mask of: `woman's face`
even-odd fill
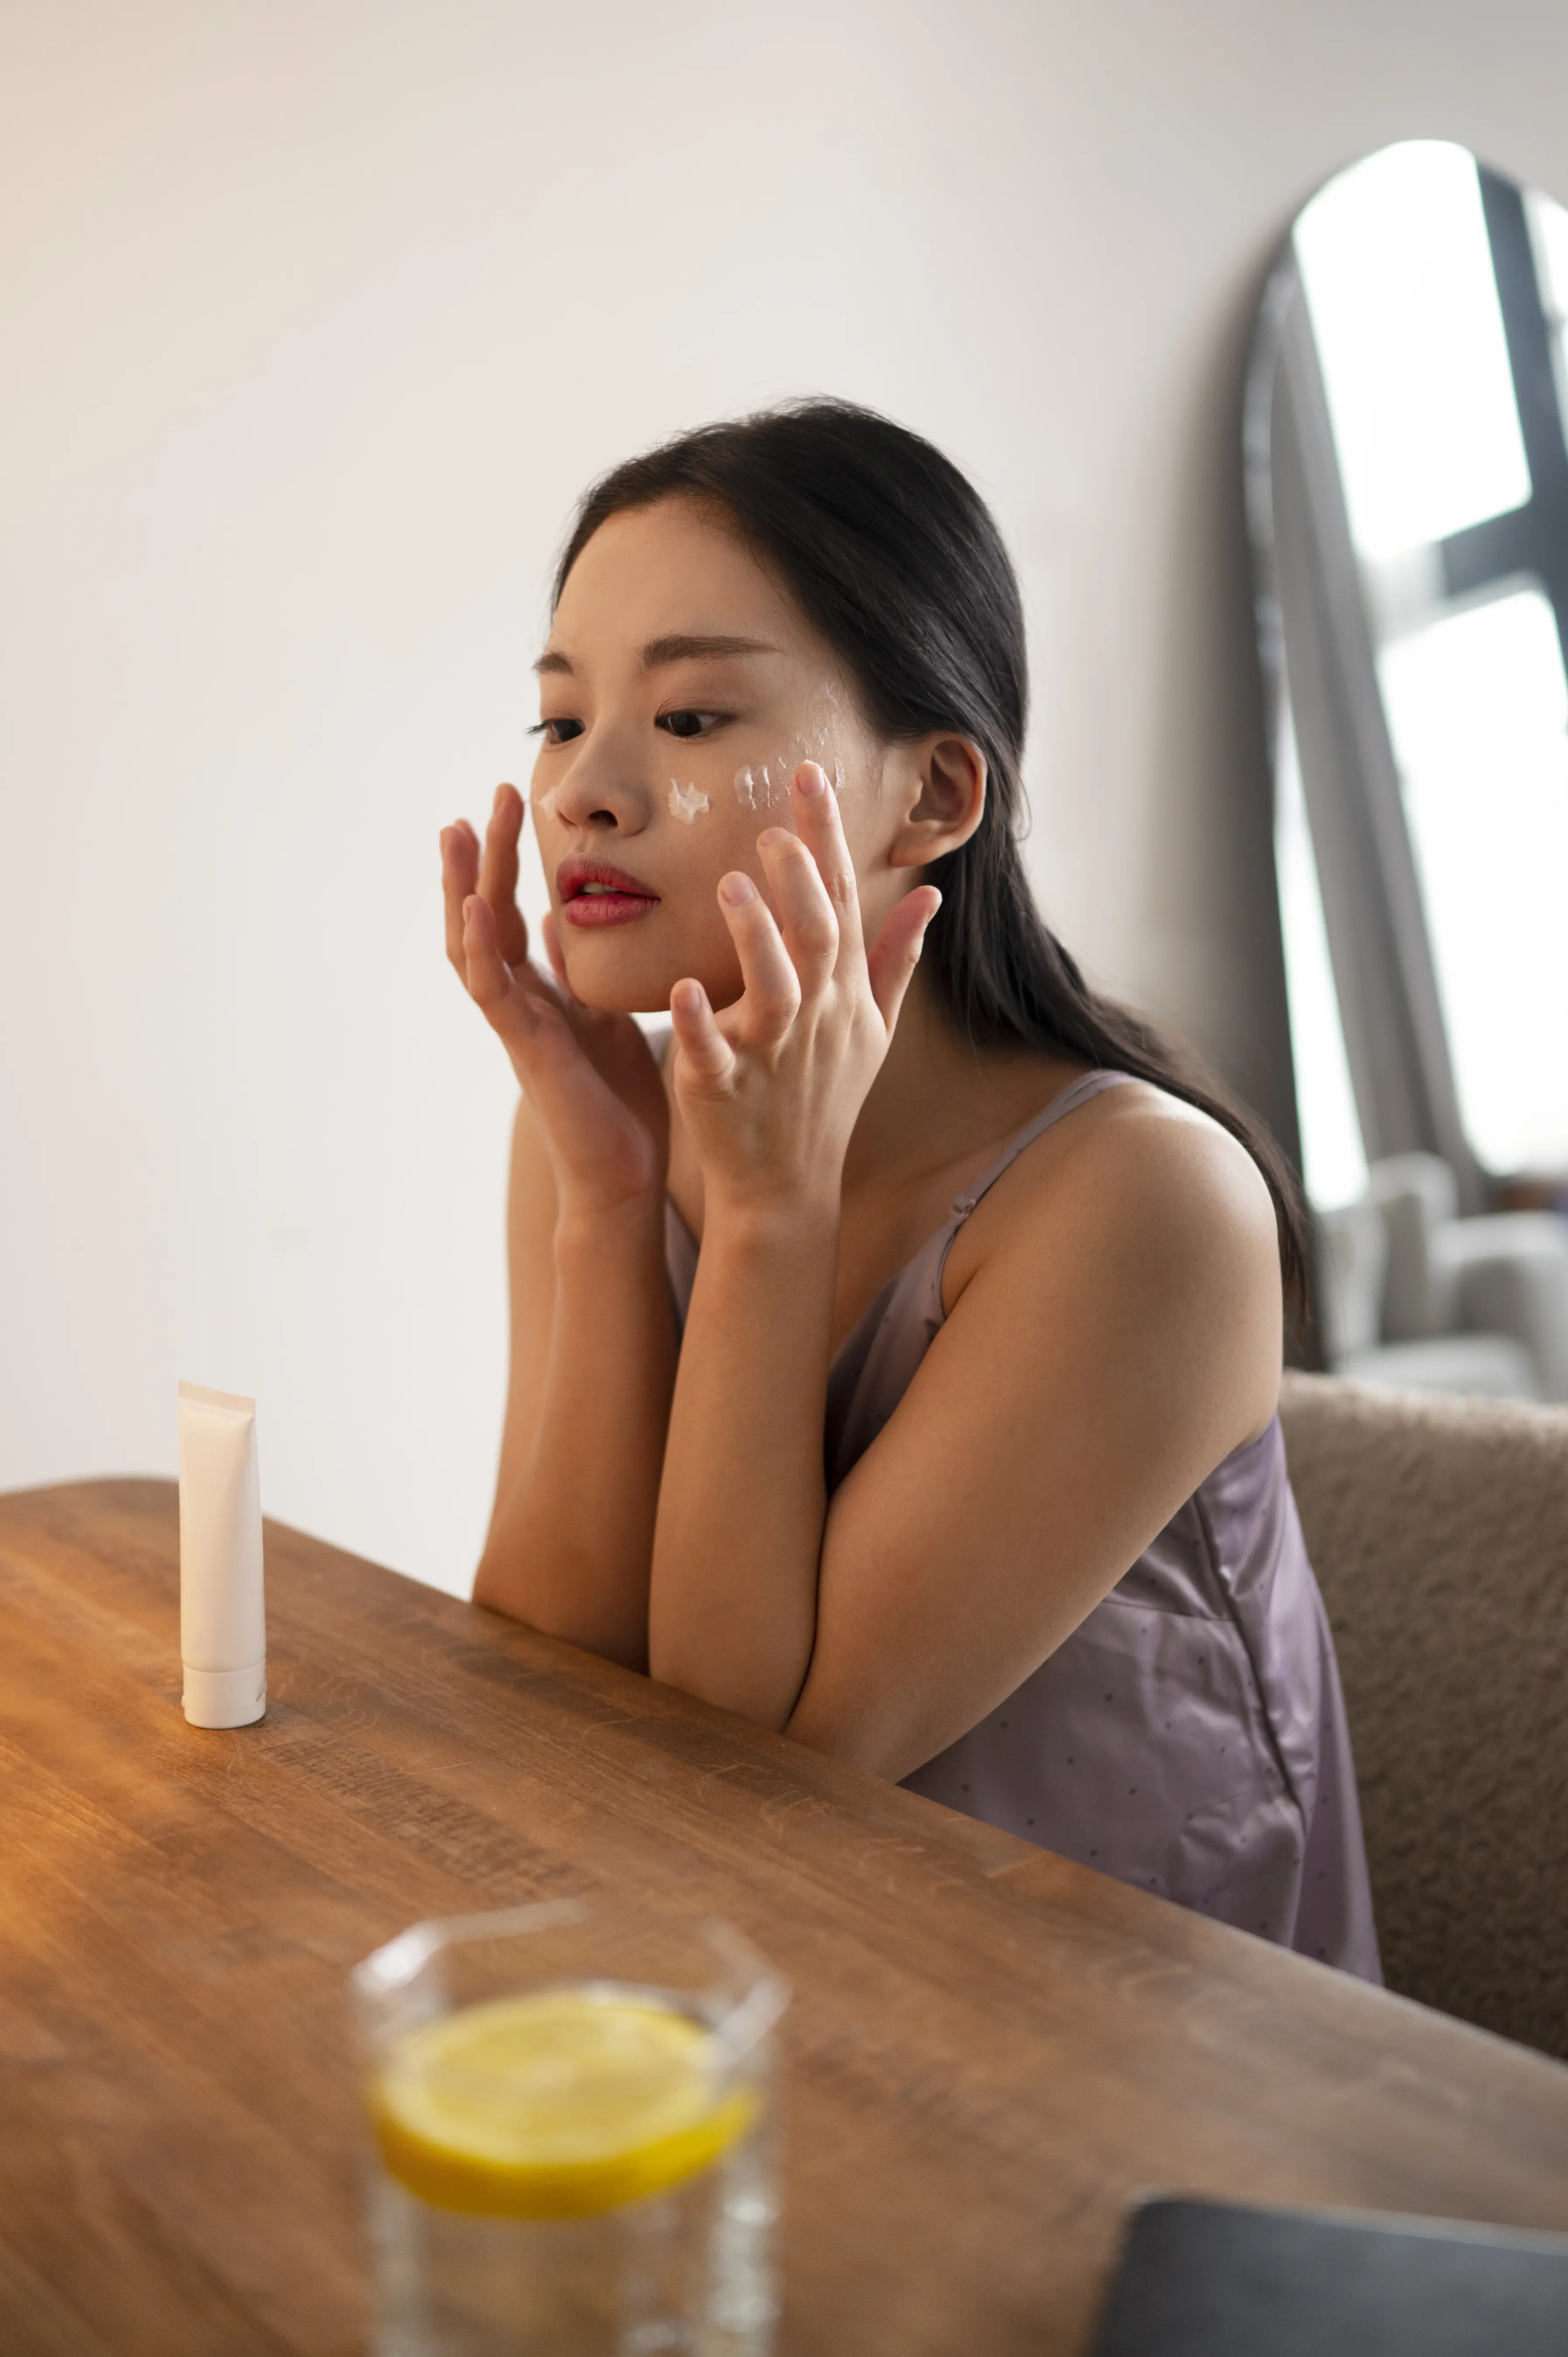
[[[867,939],[917,877],[889,857],[904,810],[883,793],[887,750],[865,726],[841,667],[790,600],[732,531],[710,511],[683,498],[613,516],[590,539],[571,568],[539,666],[542,739],[530,800],[571,988],[586,1005],[625,1011],[664,1009],[675,981],[695,976],[717,1006],[739,996],[740,974],[715,894],[722,875],[741,868],[767,894],[756,838],[769,826],[791,826],[789,780],[800,762],[820,761],[835,791],[861,888]]]

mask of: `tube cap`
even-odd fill
[[[183,1706],[186,1718],[193,1726],[209,1728],[231,1728],[253,1723],[264,1715],[266,1700],[265,1661],[237,1671],[210,1671],[184,1666]]]

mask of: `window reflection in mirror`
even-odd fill
[[[1568,690],[1553,612],[1538,585],[1524,582],[1388,640],[1380,648],[1378,669],[1432,942],[1436,977],[1465,1127],[1484,1167],[1497,1173],[1557,1168],[1568,1162]]]
[[[1475,160],[1465,150],[1444,142],[1411,142],[1375,156],[1341,175],[1305,208],[1294,234],[1333,425],[1353,541],[1364,564],[1401,556],[1529,500],[1530,486]]]
[[[1382,151],[1337,176],[1303,210],[1274,296],[1276,317],[1303,299],[1309,335],[1281,333],[1271,362],[1293,412],[1301,483],[1295,521],[1316,590],[1285,613],[1283,673],[1312,681],[1315,714],[1292,716],[1294,687],[1283,693],[1276,727],[1276,848],[1307,1191],[1321,1209],[1350,1200],[1364,1183],[1367,1157],[1422,1146],[1454,1155],[1444,1115],[1480,1176],[1568,1175],[1568,213],[1443,141],[1414,141]],[[1311,410],[1324,414],[1326,459],[1314,480]],[[1351,1003],[1356,990],[1402,1000],[1394,1016]],[[1274,540],[1290,529],[1276,452]],[[1332,576],[1335,533],[1346,547],[1349,596]],[[1297,760],[1295,720],[1316,731]],[[1288,572],[1283,545],[1264,552]]]
[[[1316,854],[1305,795],[1294,728],[1287,707],[1282,717],[1275,751],[1275,860],[1305,1188],[1309,1201],[1321,1211],[1355,1202],[1366,1190],[1369,1170],[1337,995]]]

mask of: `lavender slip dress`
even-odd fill
[[[993,1714],[903,1781],[908,1789],[1165,1898],[1377,1982],[1380,1975],[1348,1734],[1332,1643],[1288,1482],[1278,1419],[1220,1463],[1090,1616]],[[1039,1135],[1095,1094],[1132,1076],[1095,1070],[1068,1088],[1017,1134],[918,1255],[878,1295],[840,1350],[830,1376],[826,1439],[829,1488],[838,1485],[890,1418],[943,1319],[941,1275],[953,1238],[988,1189]],[[671,1205],[667,1211],[667,1260],[678,1316],[683,1322],[696,1270],[697,1246]]]

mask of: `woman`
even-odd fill
[[[521,1083],[510,1186],[511,1372],[495,1511],[474,1589],[478,1600],[1149,1889],[1374,1978],[1378,1969],[1352,1770],[1332,1650],[1288,1489],[1276,1410],[1284,1292],[1301,1285],[1300,1216],[1273,1144],[1138,1021],[1094,995],[1035,912],[1015,843],[1027,686],[1020,597],[993,521],[968,482],[929,444],[866,411],[820,401],[696,432],[612,472],[585,500],[556,580],[531,802],[551,898],[548,982],[532,967],[515,896],[521,797],[500,787],[482,845],[465,821],[442,835],[448,953]],[[661,1065],[631,1016],[667,1008],[673,1029]]]

